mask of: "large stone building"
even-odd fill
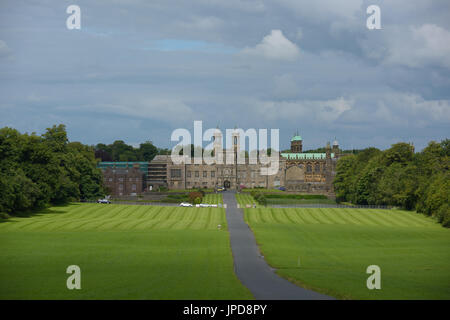
[[[296,134],[291,140],[291,147],[290,152],[279,153],[279,170],[272,175],[262,175],[260,169],[268,165],[254,164],[246,157],[245,163],[239,164],[235,161],[231,164],[224,159],[223,164],[202,164],[187,163],[175,164],[169,155],[158,155],[144,167],[142,163],[137,163],[141,169],[147,170],[145,180],[144,190],[154,190],[162,186],[171,189],[214,188],[220,186],[233,189],[241,187],[251,188],[256,187],[271,188],[284,187],[288,190],[309,193],[333,194],[332,181],[335,173],[336,161],[339,156],[339,147],[337,141],[334,141],[332,148],[328,142],[325,153],[304,153],[302,149],[302,138]],[[217,155],[222,149],[225,159],[227,153],[221,144],[222,138],[218,135],[214,140],[214,154]],[[240,144],[239,135],[234,135],[233,140],[233,151],[227,154],[236,159]],[[123,196],[131,194],[122,192]]]

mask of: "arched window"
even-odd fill
[[[307,164],[307,168],[306,166],[307,170],[308,173],[312,172],[312,168],[311,164]]]
[[[315,169],[314,169],[316,173],[320,172],[320,164],[318,163],[315,164]]]

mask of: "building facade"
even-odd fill
[[[264,165],[250,163],[249,158],[245,158],[245,164],[230,164],[226,161],[222,164],[174,164],[170,156],[158,156],[150,163],[147,183],[152,189],[162,186],[173,189],[210,188],[221,186],[228,188],[235,189],[240,187],[251,188],[257,187],[270,188],[284,187],[288,190],[310,193],[333,193],[332,183],[335,172],[337,158],[339,157],[339,145],[335,140],[332,147],[328,144],[324,153],[304,153],[302,149],[302,136],[296,135],[291,140],[291,152],[280,153],[278,172],[272,175],[261,175],[261,169]],[[215,152],[222,149],[225,156],[226,152],[220,144],[221,137],[216,137],[214,147]],[[239,137],[233,137],[234,158],[239,151]]]
[[[290,152],[279,153],[279,170],[272,175],[262,175],[261,170],[265,165],[252,163],[249,157],[245,158],[245,163],[239,164],[235,161],[228,161],[224,159],[223,164],[205,164],[185,163],[177,164],[172,161],[171,156],[165,155],[158,155],[151,162],[143,164],[139,163],[128,163],[142,173],[146,170],[146,174],[142,174],[142,189],[132,190],[127,183],[120,188],[116,185],[136,177],[120,176],[117,167],[115,177],[110,166],[104,170],[104,176],[108,179],[107,183],[111,183],[111,190],[114,190],[114,195],[122,195],[139,194],[145,191],[157,190],[160,186],[170,189],[182,189],[213,188],[221,186],[232,189],[261,187],[266,188],[274,188],[283,187],[290,191],[295,191],[307,193],[333,194],[332,180],[335,174],[336,162],[339,156],[339,147],[336,140],[331,147],[328,142],[325,153],[304,153],[302,149],[302,137],[296,134],[291,140]],[[232,137],[232,152],[226,152],[221,143],[222,137],[218,135],[214,137],[214,155],[218,155],[221,150],[224,157],[231,156],[236,159],[239,152],[240,138],[237,134]],[[135,174],[130,171],[128,174]],[[101,162],[98,167],[102,167]]]
[[[102,169],[103,175],[103,180],[104,186],[109,193],[114,196],[136,196],[142,194],[144,189],[145,184],[146,176],[143,171],[140,170],[139,164],[135,163],[134,164],[128,163],[125,164],[130,166],[123,168],[123,163],[117,163],[117,167],[113,165],[111,166],[107,166]]]

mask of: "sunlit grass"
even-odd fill
[[[29,218],[14,218],[0,224],[0,299],[249,299],[251,295],[234,274],[224,209],[216,208],[194,208],[93,204],[75,204],[64,207],[56,207]],[[67,290],[66,285],[68,265],[78,265],[81,269],[81,290]]]
[[[367,299],[450,299],[450,230],[444,228],[429,218],[412,212],[396,210],[318,208],[300,208],[278,209],[262,208],[245,210],[245,217],[253,231],[263,254],[270,265],[277,269],[277,273],[303,286],[340,298]],[[368,290],[366,283],[368,276],[365,271],[369,265],[378,265],[381,269],[381,290]]]

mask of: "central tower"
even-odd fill
[[[302,138],[299,134],[298,136],[298,131],[297,133],[291,140],[291,153],[302,153]]]

